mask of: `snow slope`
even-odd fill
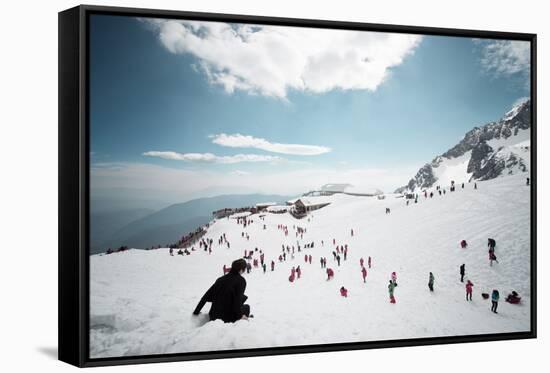
[[[523,175],[511,175],[477,183],[479,189],[473,190],[473,183],[443,196],[436,195],[433,199],[420,197],[418,204],[406,205],[404,199],[390,195],[384,200],[338,194],[331,197],[332,203],[299,221],[287,214],[266,214],[263,222],[256,214],[249,217],[255,221],[244,229],[235,219],[219,219],[211,225],[206,235],[214,240],[213,254],[197,250],[188,256],[170,256],[167,249],[148,251],[135,250],[107,255],[95,255],[90,257],[91,323],[90,348],[91,358],[99,357],[285,346],[525,331],[530,330],[530,231],[529,190]],[[217,321],[205,323],[209,303],[198,318],[191,315],[201,296],[222,272],[222,266],[242,256],[244,249],[252,250],[257,247],[265,252],[267,261],[276,260],[275,271],[264,274],[260,268],[244,275],[248,284],[246,292],[255,318],[230,324]],[[281,264],[277,260],[282,244],[295,245],[297,240],[293,224],[308,229],[300,243],[315,242],[315,249],[306,249]],[[473,302],[466,302],[464,286],[459,280],[459,266],[466,263],[466,277],[475,284]],[[338,245],[349,244],[348,258],[339,268],[332,259],[333,237]],[[490,313],[490,301],[481,299],[480,292],[490,292],[494,287],[500,290],[499,314]],[[395,291],[397,304],[388,303],[387,283],[392,270],[397,272],[399,285]],[[489,267],[486,244],[488,236],[496,239],[499,263]],[[358,259],[371,255],[373,262],[365,285],[362,281]],[[329,267],[335,269],[335,278],[327,283],[325,272],[319,265],[320,256],[327,257]],[[521,305],[509,305],[503,298],[512,290],[518,291],[523,298]],[[288,282],[290,267],[301,265],[302,278],[293,283]],[[435,293],[429,293],[427,285],[430,270],[435,274]],[[217,245],[218,236],[226,234],[232,248]],[[350,290],[348,299],[338,295],[341,285]],[[277,228],[278,224],[288,225],[288,238]],[[313,256],[313,264],[304,263],[304,252]],[[470,247],[461,250],[458,242],[466,238]],[[249,234],[250,240],[240,237],[243,230]],[[391,214],[385,214],[385,207],[391,208]],[[356,232],[351,238],[350,228]]]

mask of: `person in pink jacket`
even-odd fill
[[[364,268],[363,266],[361,271],[364,283],[366,283],[367,271],[365,267]]]
[[[469,280],[468,280],[465,286],[466,290],[466,298],[467,302],[469,299],[470,301],[472,300],[472,296],[473,288],[474,284]]]
[[[347,297],[348,293],[348,291],[343,285],[340,289],[340,292],[341,296],[346,297]]]

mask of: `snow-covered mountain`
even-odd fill
[[[529,172],[530,166],[530,146],[531,110],[530,100],[526,100],[515,106],[496,122],[492,122],[480,127],[476,127],[466,133],[463,139],[456,145],[443,154],[436,157],[421,168],[408,184],[396,190],[397,193],[428,188],[438,185],[445,186],[450,184],[453,179],[457,183],[488,180],[504,175],[516,174],[522,172]]]

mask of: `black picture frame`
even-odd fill
[[[537,332],[537,259],[536,255],[537,183],[537,103],[536,34],[377,24],[351,22],[238,15],[81,5],[59,13],[59,69],[58,73],[59,91],[58,103],[59,117],[59,289],[59,334],[59,360],[80,367],[87,367],[129,364],[243,357],[411,346],[506,340],[536,338]],[[88,18],[94,14],[99,14],[245,23],[272,25],[408,33],[430,35],[472,37],[527,41],[531,43],[531,183],[531,330],[526,332],[428,338],[303,346],[186,353],[89,359],[89,192],[89,101],[88,88],[89,76],[88,55],[89,41]]]

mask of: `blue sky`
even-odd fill
[[[134,191],[136,195],[158,196],[176,201],[225,192],[296,193],[318,187],[325,182],[351,182],[389,190],[405,184],[418,168],[455,144],[472,128],[500,118],[517,100],[529,95],[529,77],[528,43],[460,38],[285,28],[252,28],[235,25],[135,19],[127,17],[93,15],[90,26],[90,88],[92,172],[92,192],[118,190]]]

